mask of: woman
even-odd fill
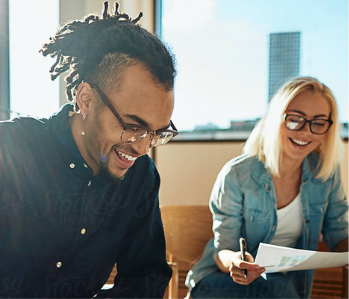
[[[267,113],[256,126],[248,139],[244,148],[244,154],[228,162],[219,173],[211,194],[210,207],[213,217],[214,238],[209,242],[200,260],[188,274],[186,284],[191,291],[192,298],[305,298],[310,296],[313,270],[265,274],[265,268],[253,263],[260,242],[308,250],[317,250],[321,233],[331,251],[348,251],[348,210],[347,201],[340,174],[339,162],[343,145],[340,138],[337,107],[333,94],[327,86],[310,77],[300,77],[289,81],[278,91],[271,101]],[[247,262],[242,262],[240,254],[239,237],[245,237],[247,245]],[[243,273],[243,269],[247,269],[247,277]]]

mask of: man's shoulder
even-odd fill
[[[136,160],[134,164],[130,169],[129,171],[132,170],[135,174],[139,174],[139,172],[148,173],[153,173],[157,172],[154,161],[151,159],[149,155],[144,155]]]
[[[22,118],[16,118],[11,120],[5,121],[0,122],[0,139],[1,143],[8,143],[19,142],[23,143],[27,141],[33,141],[33,138],[38,135],[43,133],[45,129],[45,119],[37,119],[29,117],[24,117]]]
[[[65,133],[68,125],[67,119],[69,111],[71,111],[73,106],[71,104],[67,104],[62,106],[60,110],[55,113],[48,118],[20,117],[0,122],[0,141],[10,141],[13,143],[17,142],[21,142],[22,144],[26,142],[35,146],[39,145],[37,144],[47,143],[48,139],[61,132]]]
[[[1,132],[3,132],[17,130],[24,129],[22,130],[29,129],[32,127],[43,125],[45,123],[46,119],[38,119],[31,117],[21,117],[17,118],[14,118],[9,120],[1,121],[0,122],[0,126]]]
[[[159,175],[154,162],[148,155],[144,155],[136,160],[134,164],[127,172],[124,179],[125,183],[134,185],[147,183],[151,185],[157,181],[161,180],[160,179]]]
[[[151,157],[147,154],[142,156],[137,159],[134,165],[140,165],[137,167],[142,167],[151,168],[151,170],[154,166],[155,168],[155,164]]]

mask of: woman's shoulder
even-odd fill
[[[246,169],[250,168],[253,164],[258,163],[264,164],[262,162],[258,161],[258,158],[254,156],[252,156],[248,154],[243,154],[238,156],[237,156],[230,160],[225,164],[223,168],[230,169]]]
[[[252,173],[252,172],[258,174],[258,173],[262,174],[265,170],[264,164],[260,161],[259,161],[257,157],[248,154],[244,154],[233,158],[226,163],[221,170],[220,175],[232,177],[237,177],[241,183],[245,180],[249,179]]]

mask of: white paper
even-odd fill
[[[255,263],[262,267],[266,268],[266,273],[292,271],[299,270],[323,268],[342,267],[348,264],[348,252],[339,253],[310,251],[308,250],[302,250],[262,243],[260,243],[256,257]]]

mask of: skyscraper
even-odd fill
[[[300,32],[287,32],[283,33],[270,33],[269,68],[269,101],[279,87],[289,79],[299,75],[300,53]]]

